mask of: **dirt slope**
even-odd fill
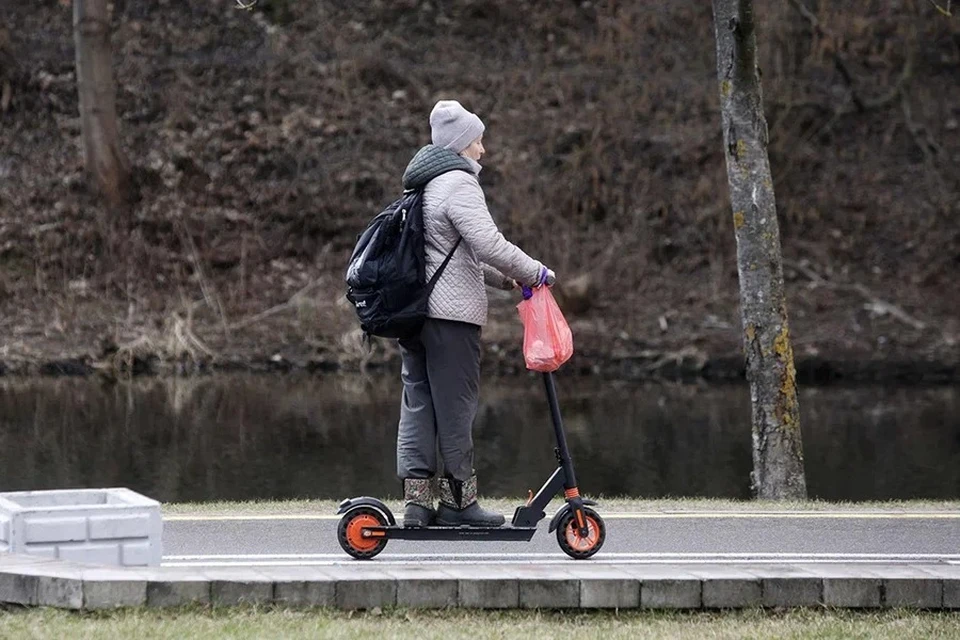
[[[487,122],[484,183],[491,209],[507,236],[556,269],[566,288],[558,289],[576,332],[580,366],[616,363],[619,373],[644,374],[680,361],[686,371],[711,366],[736,370],[740,342],[735,252],[721,145],[710,3],[685,0],[667,3],[467,1],[267,2],[250,12],[234,9],[232,0],[115,2],[113,37],[123,140],[134,166],[141,199],[124,215],[109,217],[83,185],[69,5],[46,0],[12,5],[0,41],[0,85],[10,85],[0,118],[0,307],[4,335],[0,359],[15,372],[71,358],[83,368],[164,362],[323,367],[381,361],[392,353],[387,344],[366,353],[342,298],[342,269],[356,233],[396,193],[408,157],[430,138],[426,117],[435,99],[455,96]],[[784,244],[792,328],[802,372],[851,362],[915,372],[934,359],[957,373],[960,287],[960,21],[940,17],[927,3],[872,1],[858,10],[807,0],[808,18],[789,3],[762,3],[760,38],[773,168]],[[512,298],[494,296],[487,356],[517,364],[519,333]]]

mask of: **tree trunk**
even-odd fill
[[[129,170],[127,161],[120,147],[118,124],[115,106],[115,85],[113,80],[109,17],[106,0],[73,0],[73,22],[80,117],[85,168],[89,179],[111,207],[120,208],[129,202]]]
[[[736,240],[746,370],[751,394],[753,455],[752,487],[757,497],[763,499],[805,499],[806,493],[796,380],[784,289],[780,240],[773,185],[767,152],[768,130],[763,112],[760,76],[756,58],[756,38],[752,0],[713,0],[717,51],[717,64],[727,171]]]

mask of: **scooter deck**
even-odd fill
[[[369,527],[368,529],[374,537],[384,537],[388,539],[415,540],[459,540],[468,539],[514,541],[529,541],[537,531],[537,527],[515,527],[508,525],[497,527],[470,527],[464,526],[456,527],[438,526],[410,528],[401,526]]]

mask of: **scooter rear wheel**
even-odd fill
[[[343,550],[356,559],[371,559],[380,553],[387,544],[387,539],[383,537],[367,537],[363,535],[364,529],[368,527],[387,526],[387,521],[384,515],[375,509],[367,507],[361,507],[348,512],[342,517],[338,526],[338,541]]]
[[[575,559],[586,559],[591,557],[599,551],[605,540],[605,525],[603,520],[597,512],[588,507],[584,507],[583,511],[589,534],[585,537],[580,536],[580,527],[576,519],[574,511],[570,509],[562,518],[556,530],[558,544],[567,555]]]

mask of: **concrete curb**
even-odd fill
[[[166,607],[194,604],[221,606],[268,604],[296,607],[318,606],[345,609],[367,609],[378,607],[445,608],[566,608],[728,609],[766,607],[803,607],[960,609],[960,566],[943,563],[911,564],[757,564],[613,565],[571,561],[570,566],[452,565],[437,568],[353,562],[321,567],[107,568],[27,555],[0,554],[0,602],[88,610],[143,606]]]

